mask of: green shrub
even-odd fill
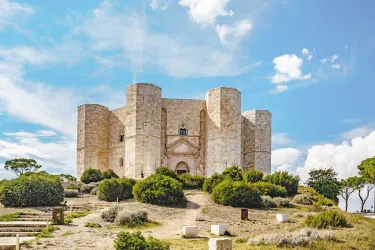
[[[299,186],[298,189],[298,194],[301,194],[308,195],[313,198],[314,197],[319,195],[319,194],[314,188],[306,186]]]
[[[176,172],[175,172],[169,168],[167,167],[159,167],[158,169],[157,167],[155,174],[166,176],[168,176],[174,179],[179,180],[179,177]]]
[[[185,189],[202,189],[204,184],[205,178],[201,176],[193,176],[190,174],[186,173],[179,176],[181,182],[182,182],[184,190]]]
[[[289,199],[284,198],[280,197],[277,197],[273,198],[273,200],[275,203],[277,207],[281,207],[285,208],[290,207],[290,203]]]
[[[184,195],[181,183],[174,179],[170,177],[156,174],[157,175],[152,175],[145,179],[137,182],[134,187],[133,192],[135,199],[141,202],[148,203],[156,205],[169,206],[186,206],[186,199]]]
[[[16,207],[29,206],[55,206],[59,205],[64,199],[64,189],[59,179],[53,176],[48,175],[44,174],[42,175],[34,174],[29,176],[23,175],[15,179],[6,182],[2,188],[1,201],[4,206],[12,206]]]
[[[115,220],[115,223],[121,226],[126,226],[130,228],[131,228],[143,225],[148,221],[148,216],[147,212],[143,211],[134,212],[130,212],[123,210],[119,212]]]
[[[276,208],[277,206],[273,199],[269,196],[262,196],[262,207],[266,208],[267,209],[272,208]]]
[[[270,183],[266,182],[256,182],[258,183],[254,183],[248,184],[251,186],[258,189],[262,195],[264,195],[272,197],[285,197],[287,193],[286,189],[284,187]]]
[[[314,204],[318,206],[329,206],[327,207],[335,206],[336,204],[335,202],[326,197],[322,195],[317,195],[316,198],[316,202]]]
[[[223,171],[222,175],[224,176],[224,179],[234,181],[242,181],[243,179],[242,169],[238,166],[238,165],[234,164],[229,168],[227,168]]]
[[[275,173],[268,175],[263,178],[264,181],[267,182],[285,187],[288,196],[293,196],[298,193],[297,192],[298,188],[299,178],[298,176],[294,176],[285,172],[275,172]]]
[[[97,195],[98,188],[96,187],[94,188],[90,191],[91,196],[92,195]]]
[[[69,189],[65,189],[64,192],[64,197],[78,197],[79,192],[76,190]]]
[[[97,192],[98,192],[98,196],[99,200],[103,200],[111,202],[119,200],[124,200],[132,197],[132,189],[133,187],[131,181],[125,178],[115,178],[117,179],[111,178],[113,179],[106,179],[104,180],[99,184]]]
[[[96,169],[88,169],[84,171],[81,177],[81,181],[86,184],[93,182],[98,182],[102,180],[103,178],[101,171]]]
[[[348,224],[345,215],[340,211],[330,210],[326,210],[328,211],[322,211],[315,215],[308,215],[304,223],[306,226],[314,228],[319,228],[340,227],[346,227]]]
[[[88,184],[83,184],[80,188],[80,192],[85,194],[89,194],[93,189],[97,187],[95,183],[90,183]]]
[[[109,169],[109,170],[103,172],[102,175],[103,179],[119,178],[119,177],[113,170]]]
[[[248,169],[250,170],[246,170],[243,174],[243,179],[245,182],[252,183],[258,182],[262,181],[263,177],[263,172],[262,172],[258,170],[252,169]]]
[[[261,207],[262,201],[260,193],[257,189],[245,183],[241,182],[233,182],[227,180],[217,185],[213,190],[212,195],[213,201],[219,204],[225,205],[229,205],[234,207],[238,207],[257,208]]]
[[[295,203],[305,205],[311,205],[313,204],[313,200],[310,195],[301,194],[297,194],[299,195],[294,196],[293,201]]]
[[[86,222],[84,226],[86,227],[95,228],[100,228],[103,227],[99,224],[94,222]]]
[[[114,242],[114,248],[117,250],[169,250],[169,246],[165,243],[150,236],[146,241],[145,237],[139,232],[132,233],[126,232],[120,232]]]
[[[209,178],[205,179],[203,186],[203,190],[207,192],[212,193],[213,188],[220,183],[224,181],[224,176],[217,173],[215,173]]]
[[[118,204],[117,204],[103,211],[102,210],[101,217],[102,219],[107,222],[114,222],[116,218],[120,211],[121,211],[125,208],[124,207]]]

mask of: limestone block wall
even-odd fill
[[[208,92],[206,96],[206,105],[207,109],[206,124],[206,158],[205,162],[206,168],[206,176],[209,177],[215,173],[222,173],[226,168],[231,166],[233,163],[241,165],[242,160],[241,143],[241,95],[239,91],[233,88],[216,88]]]
[[[154,172],[156,168],[160,166],[161,136],[161,89],[153,84],[139,83],[127,86],[127,100],[125,126],[125,176],[137,179],[141,179],[141,171],[144,175],[146,177]]]
[[[103,170],[103,171],[108,169],[108,137],[109,115],[109,111],[107,107],[95,104],[88,104],[78,107],[78,122],[77,145],[77,174],[79,179],[85,169],[91,168]]]
[[[121,141],[121,135],[124,135],[125,131],[126,110],[126,106],[109,112],[109,128],[108,135],[109,133],[108,154],[108,168],[113,170],[117,175],[121,176],[125,176],[125,157],[126,159],[125,152],[125,141]]]
[[[251,142],[248,144],[244,144],[244,152],[243,156],[244,162],[244,166],[248,166],[250,167],[252,163],[253,168],[260,170],[266,174],[269,174],[271,171],[271,139],[272,127],[271,123],[272,119],[272,115],[269,111],[265,110],[251,110],[242,114],[245,119],[245,125],[247,124],[250,128],[246,133],[254,134]],[[249,145],[249,149],[245,147]],[[253,152],[251,155],[251,150]]]

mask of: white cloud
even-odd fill
[[[327,58],[322,58],[321,60],[322,64],[326,65],[328,67],[336,69],[340,69],[341,67],[341,65],[335,62],[338,60],[339,56],[337,55],[332,55],[331,57]]]
[[[274,133],[272,136],[272,143],[276,145],[286,145],[291,143],[291,139],[290,139],[288,134],[286,133]]]
[[[357,167],[361,161],[367,158],[375,156],[375,130],[367,136],[363,137],[356,137],[349,142],[345,141],[340,144],[326,144],[313,146],[308,151],[307,157],[303,167],[298,168],[297,171],[303,181],[306,181],[308,177],[308,173],[311,169],[332,167],[338,174],[339,179],[357,175],[358,171]]]
[[[251,31],[253,27],[253,25],[247,20],[243,20],[239,22],[238,22],[233,26],[231,27],[227,25],[217,25],[216,27],[216,31],[219,37],[222,44],[225,45],[235,44]]]
[[[180,0],[179,3],[182,6],[189,8],[189,14],[191,19],[195,22],[199,24],[205,25],[209,24],[214,23],[218,16],[232,16],[234,12],[226,10],[226,6],[230,0]]]
[[[58,135],[53,131],[47,130],[38,130],[34,133],[21,131],[15,132],[4,132],[3,135],[10,137],[23,138],[27,138],[44,137],[49,137]]]
[[[350,140],[357,137],[361,137],[366,136],[375,130],[375,125],[373,124],[368,124],[370,125],[366,125],[355,128],[344,132],[338,135],[343,140]]]
[[[171,4],[172,0],[151,0],[151,1],[150,5],[153,10],[158,10],[158,9],[163,11],[167,10],[168,6]]]
[[[34,14],[34,10],[29,6],[27,5],[14,2],[10,2],[7,0],[0,0],[0,32],[4,30],[7,26],[11,26],[15,27],[17,26],[16,24],[20,22],[29,16]]]
[[[306,48],[303,48],[301,52],[302,54],[307,56],[308,60],[312,60],[313,57],[311,52]]]
[[[282,149],[277,149],[272,151],[271,158],[271,164],[273,169],[283,168],[284,169],[290,169],[290,166],[291,166],[302,156],[302,152],[299,150],[295,148],[280,148]],[[291,165],[288,167],[286,165]]]
[[[302,75],[301,67],[303,63],[303,59],[300,58],[294,54],[286,54],[281,56],[273,58],[273,62],[275,65],[275,70],[278,72],[273,76],[272,81],[272,82],[276,84],[287,82],[294,80],[303,80],[310,79],[312,74]]]
[[[288,86],[286,85],[279,85],[277,86],[276,87],[276,92],[279,92],[280,93],[287,90],[288,88]]]
[[[284,164],[280,166],[276,169],[276,172],[285,172],[289,171],[292,167],[292,165],[288,164]]]
[[[361,122],[361,119],[357,118],[351,118],[349,119],[345,119],[341,121],[342,123],[351,124],[357,124]]]

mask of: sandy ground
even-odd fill
[[[291,223],[281,225],[276,222],[275,215],[278,211],[270,210],[249,210],[249,220],[244,221],[240,220],[241,209],[224,206],[213,203],[208,194],[198,191],[187,191],[186,196],[189,202],[187,208],[173,208],[163,207],[140,203],[133,200],[125,202],[120,202],[129,210],[146,210],[149,216],[149,219],[160,224],[152,227],[137,229],[145,236],[150,235],[162,239],[181,239],[181,235],[182,227],[186,225],[197,225],[199,230],[199,237],[210,237],[210,225],[215,224],[228,224],[230,234],[236,238],[246,238],[261,234],[274,232],[293,231],[301,227],[300,223],[296,223],[299,218],[292,219]],[[114,203],[102,202],[98,201],[96,196],[86,195],[80,198],[73,198],[68,200],[67,206],[79,206],[89,208],[95,208],[92,213],[82,218],[74,219],[71,225],[63,226],[59,226],[59,230],[55,231],[54,238],[42,238],[32,243],[27,249],[49,249],[53,250],[70,249],[113,249],[113,242],[118,232],[123,230],[128,231],[136,231],[117,227],[113,224],[104,222],[100,217],[101,211],[105,208],[110,206]],[[208,221],[194,221],[195,213],[201,208],[209,218]],[[86,222],[95,222],[100,224],[102,228],[88,228],[84,226]],[[292,209],[287,210],[291,215],[296,211]],[[7,210],[3,208],[0,211]],[[170,249],[174,249],[172,245]]]

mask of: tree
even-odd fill
[[[361,212],[363,212],[364,206],[369,196],[370,191],[375,188],[375,155],[374,157],[363,160],[357,168],[358,168],[360,176],[359,180],[357,180],[357,188],[362,205],[361,206]],[[365,195],[363,198],[361,195],[361,190],[365,188]]]
[[[19,176],[27,172],[35,172],[41,168],[42,166],[37,164],[37,161],[33,159],[21,158],[17,158],[10,160],[6,161],[4,167],[6,170],[10,170],[14,172],[17,176]]]
[[[348,179],[344,179],[340,181],[341,186],[340,193],[341,197],[345,200],[345,210],[347,213],[348,205],[348,201],[350,196],[356,189],[356,181],[355,177],[349,177]]]
[[[340,188],[340,183],[337,179],[337,173],[332,169],[334,168],[330,168],[326,169],[314,169],[310,170],[309,174],[309,178],[307,181],[307,185],[314,188],[315,190],[327,198],[328,198],[338,203],[338,197],[336,197],[340,194],[341,186]]]
[[[375,155],[374,157],[363,160],[358,166],[359,174],[363,177],[367,179],[375,180]]]

